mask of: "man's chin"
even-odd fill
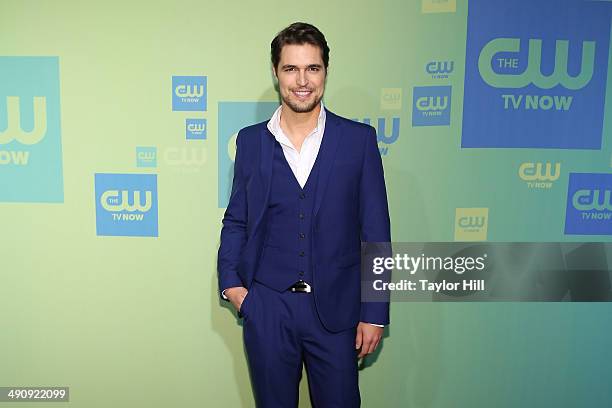
[[[319,105],[320,101],[320,98],[319,100],[315,100],[312,102],[299,104],[289,100],[284,100],[285,104],[293,111],[296,113],[306,113],[311,112]]]

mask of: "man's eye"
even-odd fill
[[[291,68],[287,68],[286,71],[295,71],[295,67],[289,67]]]
[[[317,67],[311,67],[310,69],[311,71],[315,71],[315,72],[319,71],[319,68]]]

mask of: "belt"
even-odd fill
[[[289,288],[291,292],[296,293],[309,293],[312,291],[312,287],[309,284],[302,280],[300,280],[297,282]]]

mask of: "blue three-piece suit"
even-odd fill
[[[242,285],[249,289],[238,314],[244,318],[243,332],[257,407],[296,407],[303,361],[306,367],[312,403],[316,407],[358,407],[360,403],[357,372],[356,327],[359,321],[384,325],[389,324],[389,302],[361,302],[360,256],[361,242],[390,242],[390,227],[383,169],[375,131],[370,126],[342,118],[326,110],[326,125],[315,163],[302,189],[283,154],[282,148],[264,122],[242,129],[237,136],[232,193],[224,216],[218,260],[219,290]],[[295,293],[287,290],[300,279],[312,285],[312,293]]]

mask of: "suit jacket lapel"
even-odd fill
[[[326,109],[326,121],[324,133],[321,145],[318,154],[317,160],[319,160],[319,168],[315,199],[314,216],[316,217],[322,201],[328,182],[330,178],[330,174],[340,141],[342,137],[340,122],[337,116]]]
[[[260,164],[259,168],[264,195],[258,203],[261,207],[253,229],[255,233],[259,225],[267,208],[270,194],[272,177],[272,171],[274,148],[275,144],[274,143],[275,140],[266,125],[262,131],[260,141]]]

